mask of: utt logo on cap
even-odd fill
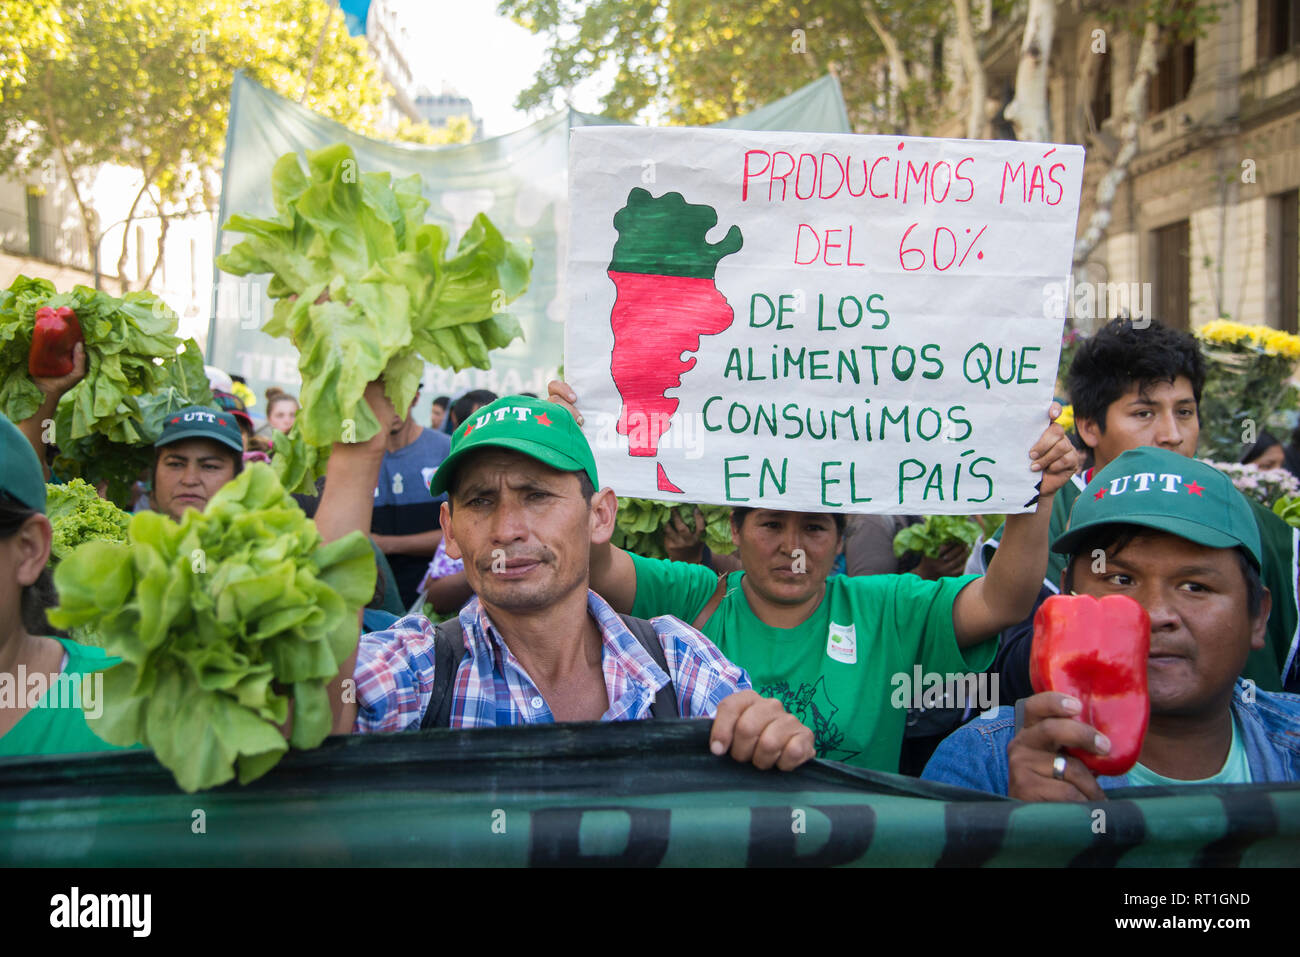
[[[485,427],[493,422],[505,421],[507,414],[514,415],[519,423],[528,422],[530,415],[534,417],[537,423],[543,426],[549,426],[553,424],[546,413],[537,413],[525,406],[512,405],[500,407],[485,414],[478,415],[465,429],[463,435],[467,437],[476,429]]]
[[[1094,500],[1102,500],[1106,495],[1118,496],[1130,491],[1137,493],[1156,491],[1177,494],[1181,484],[1188,494],[1201,496],[1205,488],[1194,481],[1187,483],[1182,475],[1171,473],[1138,472],[1117,477],[1111,480],[1108,486],[1101,487],[1093,494]],[[1131,479],[1134,487],[1129,488]]]

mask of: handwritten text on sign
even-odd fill
[[[1057,289],[1069,273],[1083,163],[1082,148],[1029,143],[619,127],[576,129],[571,144],[571,215],[565,371],[579,398],[602,481],[622,495],[803,510],[956,513],[1018,511],[1035,495],[1027,451],[1044,428],[1056,371],[1062,322],[1044,307],[1045,290]]]

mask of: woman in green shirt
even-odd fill
[[[877,770],[897,772],[907,712],[934,675],[951,682],[986,669],[993,661],[997,633],[1032,608],[1046,565],[1047,532],[1054,494],[1075,471],[1076,454],[1059,425],[1049,424],[1030,450],[1031,470],[1042,475],[1037,511],[1008,517],[1006,535],[1016,543],[1013,552],[1001,551],[985,575],[925,581],[913,575],[840,576],[827,580],[843,530],[835,515],[762,509],[733,509],[732,532],[744,568],[718,579],[704,566],[642,558],[607,544],[592,547],[590,587],[619,612],[646,618],[671,614],[700,630],[730,660],[746,669],[758,693],[775,698],[813,730],[819,756]],[[549,383],[549,398],[568,409],[582,425],[575,392],[563,381]],[[1060,415],[1060,405],[1052,404],[1049,421]]]
[[[48,566],[52,533],[45,511],[45,486],[40,465],[26,437],[5,417],[0,414],[0,756],[116,749],[90,731],[82,703],[94,714],[103,707],[101,671],[117,662],[96,648],[82,646],[68,639],[50,637],[44,610],[55,595]]]

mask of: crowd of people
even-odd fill
[[[591,448],[582,431],[582,397],[563,381],[551,382],[547,398],[476,391],[433,399],[428,427],[409,409],[394,409],[376,382],[366,396],[383,428],[368,442],[335,444],[317,497],[300,497],[326,543],[360,530],[374,542],[379,572],[374,600],[359,616],[357,648],[340,669],[331,693],[335,733],[393,732],[419,728],[676,717],[712,719],[711,750],[762,768],[793,769],[815,756],[1031,800],[1100,800],[1110,788],[1159,784],[1272,782],[1300,780],[1300,624],[1296,535],[1278,516],[1243,497],[1223,473],[1195,459],[1205,367],[1195,337],[1160,325],[1114,320],[1083,343],[1064,378],[1074,409],[1074,436],[1055,423],[1061,405],[1046,409],[1041,434],[1024,436],[1027,464],[1040,478],[1034,510],[1012,516],[974,551],[952,544],[933,558],[897,558],[891,544],[909,518],[733,508],[730,519],[735,556],[712,556],[701,545],[700,529],[673,519],[667,561],[634,554],[612,545],[619,502],[600,482]],[[1034,614],[1043,600],[1059,594],[1128,595],[1150,616],[1149,725],[1136,766],[1125,775],[1097,777],[1067,748],[1104,755],[1111,744],[1081,716],[1081,702],[1060,692],[1035,692],[1028,673]],[[44,619],[55,598],[48,572],[50,541],[39,412],[32,420],[0,427],[0,672],[90,673],[115,660],[58,634]],[[156,448],[141,505],[179,520],[187,508],[200,509],[250,461],[273,455],[233,381],[213,383],[217,406],[188,408],[167,422]],[[997,675],[997,706],[978,717],[970,707],[942,710],[917,733],[916,711],[892,695],[897,677],[914,672]],[[71,752],[104,748],[77,711],[41,712],[20,707],[0,709],[0,754]],[[288,431],[299,406],[292,395],[268,393],[265,430]],[[1242,459],[1289,466],[1292,452],[1263,435]],[[83,356],[72,376],[38,382],[51,408],[85,371]]]

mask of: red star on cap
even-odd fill
[[[473,431],[474,426],[471,424],[467,425],[463,436],[466,437]]]
[[[176,416],[169,420],[169,424],[176,424],[180,422],[180,417]]]
[[[1187,493],[1200,496],[1204,488],[1194,481],[1186,485]]]
[[[552,425],[552,422],[544,412],[536,415],[537,421],[544,426],[548,426]]]
[[[226,420],[222,418],[218,418],[218,424],[222,426],[226,426],[227,424]]]
[[[1094,495],[1094,500],[1101,500],[1106,493],[1106,489],[1103,487],[1097,491]]]

